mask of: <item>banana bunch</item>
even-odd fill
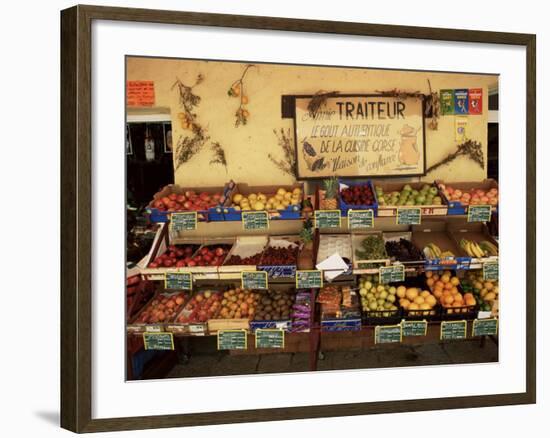
[[[437,259],[441,258],[454,257],[454,254],[450,251],[441,251],[441,250],[437,245],[433,243],[429,243],[423,250],[424,253],[427,259]]]
[[[477,243],[466,239],[461,239],[460,245],[465,252],[471,257],[480,258],[485,257],[489,254]]]
[[[499,252],[498,251],[498,247],[492,243],[488,241],[481,241],[480,243],[479,241],[479,246],[487,255],[492,256],[498,256]]]

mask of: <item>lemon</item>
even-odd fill
[[[292,196],[292,193],[288,192],[287,192],[283,195],[285,200],[290,200]]]
[[[277,195],[279,195],[283,196],[287,193],[285,189],[283,188],[279,188],[277,191]]]
[[[254,204],[254,209],[257,211],[264,210],[265,206],[266,205],[262,202],[259,202],[259,201]]]
[[[241,200],[243,199],[243,195],[241,194],[235,194],[233,197],[233,202],[236,204],[240,204]]]

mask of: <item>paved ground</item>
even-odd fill
[[[367,350],[359,351],[327,352],[321,353],[318,362],[318,370],[354,369],[448,364],[498,362],[498,346],[489,339],[482,348],[478,340],[468,340],[438,344],[400,345],[387,345],[373,347]],[[196,351],[188,358],[180,358],[180,362],[170,372],[167,377],[198,377],[266,373],[276,373],[309,371],[309,355],[305,353],[288,353],[257,355],[230,355],[224,352]]]

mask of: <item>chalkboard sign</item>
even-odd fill
[[[492,209],[491,205],[470,205],[468,208],[468,213],[467,222],[489,222],[491,219],[491,209]]]
[[[472,337],[491,335],[496,335],[498,332],[498,319],[494,318],[489,319],[476,319],[473,321],[472,332]]]
[[[242,329],[238,330],[219,330],[217,333],[217,350],[247,350],[247,331]]]
[[[348,210],[348,228],[353,229],[370,228],[374,226],[374,213],[372,209],[365,210]]]
[[[284,348],[285,344],[285,335],[284,330],[280,329],[257,329],[255,332],[255,348]]]
[[[411,321],[403,320],[401,323],[403,336],[426,336],[427,330],[427,324],[426,320],[418,321]]]
[[[247,211],[241,213],[242,221],[242,225],[244,230],[264,230],[269,228],[269,217],[267,211]]]
[[[445,321],[441,322],[440,338],[441,340],[462,339],[466,338],[467,334],[466,332],[467,328],[467,320],[462,320],[460,321]]]
[[[385,267],[381,266],[379,269],[379,282],[383,284],[398,282],[404,281],[405,277],[405,270],[404,265],[400,264],[396,264],[394,265]]]
[[[170,218],[171,230],[174,232],[193,230],[197,229],[197,214],[196,210],[191,212],[184,212],[172,213]]]
[[[242,271],[241,274],[241,283],[243,289],[268,289],[268,277],[266,271]]]
[[[486,280],[497,280],[498,282],[499,276],[499,262],[497,261],[488,261],[483,263],[483,279]]]
[[[417,225],[421,224],[421,208],[398,208],[396,216],[396,223],[399,225]]]
[[[314,210],[314,228],[339,228],[341,225],[341,214],[340,210]]]
[[[182,290],[192,290],[192,274],[188,272],[166,272],[165,275],[165,289]]]
[[[151,332],[143,333],[144,346],[145,350],[174,350],[173,334],[167,332],[155,333]]]
[[[375,344],[384,343],[398,343],[402,342],[402,329],[401,325],[394,325],[390,326],[375,326]]]
[[[322,271],[316,270],[300,270],[296,272],[296,288],[300,289],[323,288],[323,278]]]

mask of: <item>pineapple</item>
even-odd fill
[[[333,210],[337,209],[337,194],[339,185],[337,177],[332,177],[323,181],[323,186],[325,191],[324,196],[321,203],[321,209],[328,210]]]
[[[312,224],[311,219],[307,219],[304,223],[302,230],[301,230],[299,235],[301,240],[303,244],[303,247],[308,249],[312,249],[313,245],[314,231]]]
[[[311,220],[309,219],[304,222],[303,228],[300,233],[300,238],[303,244],[298,255],[297,263],[298,269],[305,270],[309,270],[314,268],[313,255],[313,247],[314,231]]]

